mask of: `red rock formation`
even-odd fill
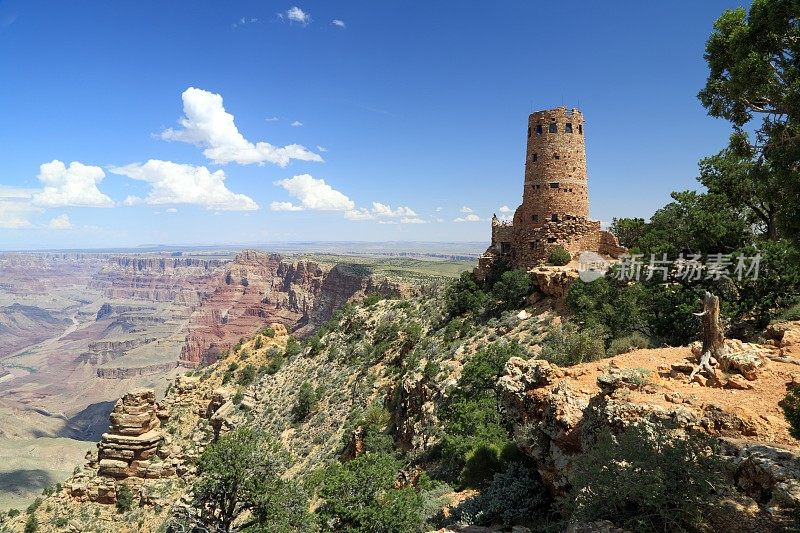
[[[228,267],[215,289],[206,296],[190,320],[189,333],[182,351],[180,364],[191,368],[202,362],[212,362],[240,339],[250,337],[267,324],[273,322],[281,323],[298,335],[306,334],[313,326],[329,319],[337,308],[348,302],[370,293],[393,294],[405,293],[409,290],[386,280],[376,281],[368,271],[343,265],[327,269],[312,261],[285,262],[280,255],[248,250],[240,253]]]

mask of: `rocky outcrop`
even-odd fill
[[[136,490],[142,485],[142,480],[155,479],[174,476],[182,463],[181,455],[174,455],[170,439],[161,429],[154,391],[150,389],[133,389],[117,402],[111,414],[109,431],[103,434],[96,454],[87,454],[87,464],[66,482],[67,494],[80,502],[87,500],[100,503],[115,503],[121,484]]]
[[[794,364],[770,363],[763,353],[769,346],[749,353],[745,344],[743,351],[715,364],[723,365],[732,376],[720,372],[719,382],[705,386],[689,380],[691,349],[644,350],[617,357],[610,361],[562,368],[543,360],[514,358],[509,360],[496,386],[505,409],[515,422],[518,444],[535,462],[545,484],[554,495],[563,495],[569,487],[573,459],[592,448],[600,432],[606,429],[617,434],[632,424],[643,424],[679,434],[702,433],[721,440],[723,457],[731,463],[736,484],[743,493],[738,500],[750,498],[757,513],[759,508],[780,513],[788,509],[800,509],[800,451],[788,435],[786,421],[776,416],[784,384],[798,373]],[[726,386],[733,377],[751,385],[745,389]]]

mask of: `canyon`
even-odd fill
[[[23,454],[11,453],[0,469],[0,510],[24,502],[54,479],[65,477],[107,428],[108,416],[116,400],[135,387],[150,387],[162,396],[167,384],[186,369],[213,362],[243,338],[249,338],[268,323],[279,323],[300,338],[328,319],[342,305],[374,293],[389,296],[405,296],[434,290],[451,272],[422,277],[393,270],[388,273],[367,265],[362,257],[286,257],[273,253],[251,250],[198,250],[192,251],[0,253],[0,451],[27,448],[32,455],[50,453],[61,461],[38,460],[44,468],[34,468]],[[428,264],[437,262],[403,259]],[[468,263],[455,261],[466,270]]]

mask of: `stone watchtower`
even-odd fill
[[[493,262],[500,258],[508,260],[513,266],[532,267],[545,262],[554,248],[561,246],[575,256],[584,251],[591,251],[616,257],[625,251],[610,232],[601,230],[599,221],[589,221],[589,206],[584,134],[585,123],[582,113],[576,109],[568,110],[563,106],[555,109],[533,112],[528,119],[526,161],[522,204],[515,211],[512,223],[502,222],[495,216],[492,220],[492,244],[479,261],[477,274],[485,274]]]

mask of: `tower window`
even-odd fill
[[[532,157],[532,161],[536,162],[538,158],[538,154],[536,153],[534,153]]]
[[[551,122],[549,125],[549,133],[557,133],[557,123],[555,122]]]
[[[557,182],[550,182],[549,185],[551,189],[555,189],[559,188],[559,183]]]
[[[583,134],[582,124],[581,126],[579,123],[578,128],[578,132],[579,134]]]
[[[507,254],[511,252],[511,243],[507,242],[501,242],[501,253],[503,254]]]
[[[551,221],[556,222],[560,221],[559,220],[559,218],[557,214],[552,214],[551,217]]]
[[[558,153],[554,153],[553,156],[553,158],[557,160],[560,159],[560,155]]]
[[[535,132],[537,136],[542,134],[542,126],[541,124],[537,124],[535,130]]]
[[[573,124],[568,122],[568,123],[565,124],[565,133],[573,133],[572,125]]]
[[[538,222],[538,214],[533,214],[532,217],[532,221],[534,222]]]
[[[548,243],[553,243],[557,242],[557,238],[555,237],[548,237],[547,240]]]

